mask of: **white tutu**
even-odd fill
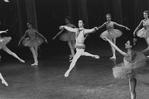
[[[122,34],[122,32],[120,30],[116,29],[112,29],[108,31],[109,30],[107,30],[102,33],[101,34],[100,36],[101,38],[106,37],[109,39],[113,39],[121,36]]]
[[[35,38],[37,39],[31,40],[29,38],[25,38],[22,43],[23,43],[24,46],[32,47],[35,46],[40,46],[44,41],[42,38],[38,37]]]
[[[133,73],[133,75],[137,74],[141,74],[144,73],[145,70],[148,70],[149,65],[147,63],[147,58],[143,53],[139,52],[137,52],[133,51],[132,54],[132,61],[128,59],[125,59],[128,57],[124,57],[124,62],[117,65],[112,69],[113,71],[113,76],[116,78],[126,79],[129,78]]]
[[[141,38],[148,38],[149,36],[149,29],[145,30],[147,29],[143,28],[141,29],[137,32],[137,36]]]

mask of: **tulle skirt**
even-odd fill
[[[137,36],[141,38],[148,38],[149,36],[149,29],[141,28],[143,29],[141,29],[137,32]]]
[[[126,79],[129,78],[132,72],[132,69],[130,68],[126,68],[124,64],[125,63],[122,63],[118,65],[112,69],[113,71],[113,76],[116,78]]]
[[[75,33],[71,32],[67,32],[65,33],[60,36],[60,40],[65,41],[74,41],[75,39]]]
[[[149,65],[147,61],[148,61],[145,55],[139,52],[140,53],[136,53],[138,54],[136,55],[134,60],[128,64],[127,63],[127,67],[124,63],[121,63],[117,65],[112,69],[113,71],[113,76],[116,78],[126,79],[130,77],[131,75],[140,74],[148,73],[143,71],[149,70]]]
[[[1,38],[0,39],[0,48],[1,48],[7,44],[8,43],[9,43],[12,38],[10,37],[3,37]]]
[[[42,38],[38,37],[35,38],[37,39],[31,40],[29,38],[25,38],[22,43],[24,46],[33,47],[37,47],[41,45],[44,41]]]
[[[117,29],[114,29],[110,30],[109,31],[107,30],[101,33],[100,37],[103,38],[103,37],[107,37],[109,39],[113,39],[121,36],[122,34],[123,33],[119,30]]]

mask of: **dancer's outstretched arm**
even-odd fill
[[[106,22],[104,23],[100,26],[97,28],[99,29],[105,26],[106,24]]]
[[[76,32],[78,30],[76,28],[72,28],[68,26],[62,25],[64,26],[60,26],[60,29],[66,28],[65,29],[71,32]]]
[[[40,33],[36,30],[36,33],[42,37],[45,41],[47,43],[48,43],[47,39]]]
[[[131,30],[126,26],[122,25],[115,22],[114,23],[114,24],[120,27],[126,28],[127,30]]]
[[[24,39],[27,34],[27,30],[25,33],[19,41],[18,45],[20,45],[21,41]]]
[[[120,49],[112,42],[108,39],[108,38],[104,37],[111,45],[113,47],[121,54],[124,56],[128,56],[128,54]]]
[[[136,28],[133,33],[134,36],[136,32],[139,28],[140,28],[143,23],[143,19]]]
[[[84,34],[92,33],[97,30],[99,29],[96,27],[95,27],[91,29],[86,29],[84,30]]]

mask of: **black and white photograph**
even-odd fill
[[[149,99],[149,24],[149,0],[0,0],[0,83],[0,99]]]

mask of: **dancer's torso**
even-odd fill
[[[143,24],[144,28],[149,30],[149,19],[145,20],[143,20]]]
[[[35,29],[28,29],[27,32],[30,40],[34,40],[36,37],[37,36],[36,31]]]
[[[114,22],[110,21],[109,24],[107,21],[106,26],[106,27],[108,31],[113,30],[114,26]]]
[[[78,28],[78,31],[76,35],[76,44],[84,44],[85,37],[84,36],[84,29],[80,30]]]
[[[130,56],[125,56],[123,59],[124,66],[127,68],[131,68],[131,61],[132,61]]]

